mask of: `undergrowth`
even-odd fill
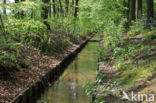
[[[84,24],[83,26],[84,23],[77,19],[72,15],[71,14],[64,16],[60,16],[58,12],[57,17],[52,16],[46,19],[43,19],[42,15],[43,11],[42,7],[48,5],[38,1],[23,1],[25,2],[11,3],[10,3],[6,5],[0,4],[0,7],[5,8],[9,11],[11,11],[6,15],[2,15],[0,14],[1,19],[0,24],[0,36],[0,65],[1,69],[0,72],[6,74],[6,72],[9,76],[9,74],[14,71],[18,71],[22,68],[21,64],[29,66],[28,65],[25,61],[26,60],[27,62],[27,57],[23,56],[23,52],[21,49],[26,47],[31,46],[39,52],[45,55],[55,55],[59,53],[64,53],[64,52],[67,48],[73,44],[80,44],[82,39],[93,30],[85,29]],[[50,28],[44,23],[47,22]]]

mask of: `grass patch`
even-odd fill
[[[154,73],[155,73],[156,63],[156,50],[153,48],[156,48],[156,46],[154,45],[142,44],[138,46],[136,44],[134,45],[126,45],[121,48],[117,50],[114,49],[113,55],[114,57],[115,63],[114,67],[117,69],[118,69],[117,75],[118,75],[117,81],[121,81],[121,84],[120,84],[124,89],[128,90],[133,88],[137,88],[137,86],[139,86],[142,82],[142,86],[144,82],[146,84],[147,79]],[[147,38],[148,40],[152,40],[155,36],[155,34],[151,34],[151,35],[144,36],[141,38]],[[149,41],[152,43],[155,41]],[[132,49],[127,49],[127,48],[131,48]],[[150,82],[153,84],[151,80]],[[144,41],[141,42],[144,43]]]

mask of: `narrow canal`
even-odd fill
[[[36,103],[91,103],[92,99],[92,98],[87,97],[86,93],[85,95],[85,90],[84,88],[88,81],[93,83],[96,77],[97,67],[97,49],[99,45],[97,42],[89,42],[85,48],[81,51],[75,59],[66,69],[62,76],[47,90],[42,94],[40,98]]]

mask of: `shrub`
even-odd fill
[[[26,67],[27,65],[25,57],[22,54],[21,56],[21,51],[20,51],[22,46],[21,45],[21,44],[13,42],[14,41],[8,41],[2,37],[0,39],[0,77],[3,76],[1,77],[7,76],[12,72],[20,70],[21,67]]]

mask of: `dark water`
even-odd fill
[[[95,80],[97,68],[97,53],[98,43],[94,43],[90,42],[89,43],[82,51],[78,56],[67,68],[63,74],[59,79],[59,80],[54,83],[54,85],[53,85],[41,95],[41,98],[36,102],[39,103],[91,103],[92,99],[86,96],[84,88],[88,81],[91,82],[92,82]]]

